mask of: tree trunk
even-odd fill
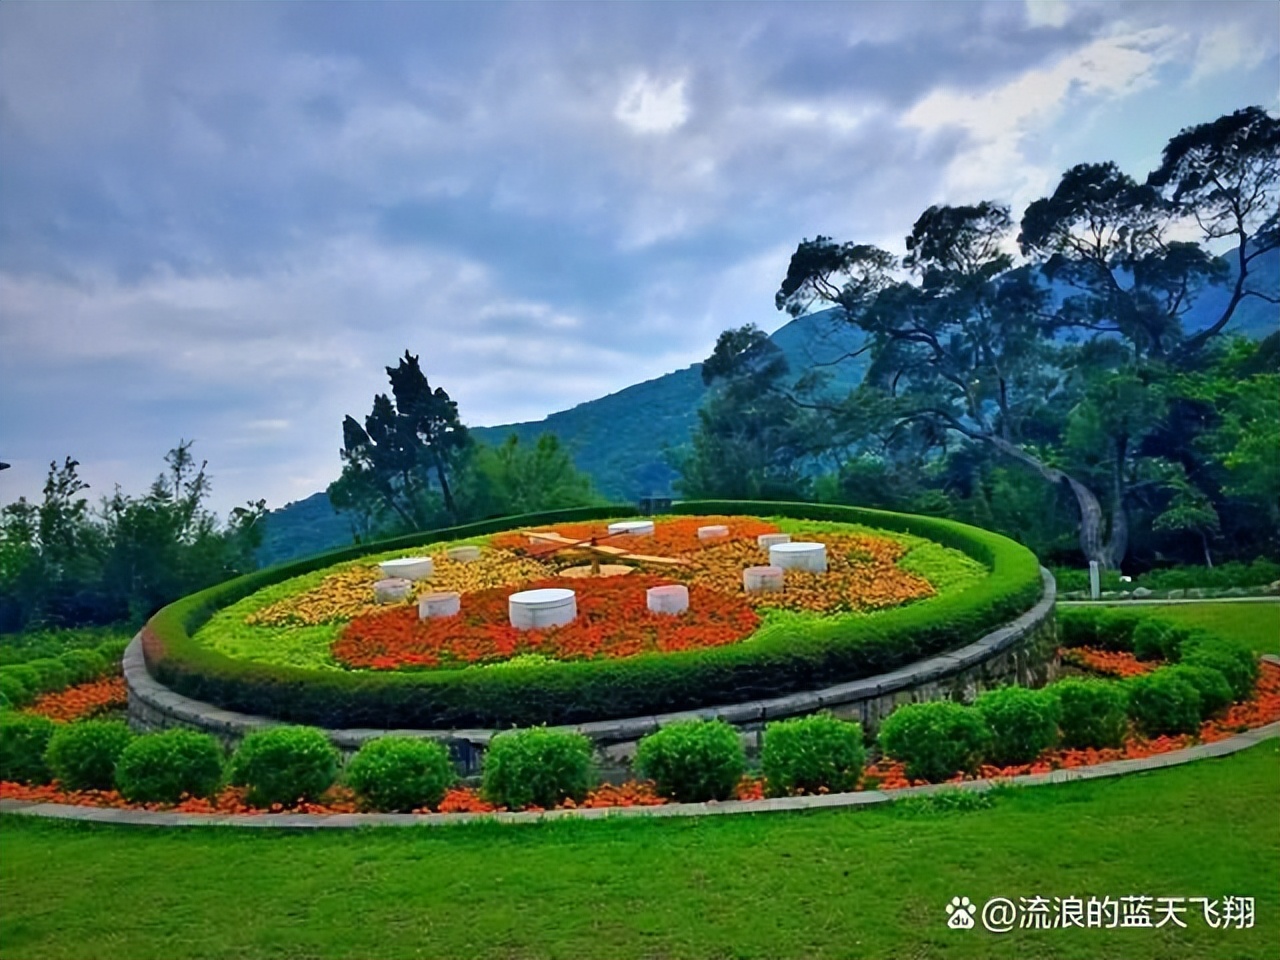
[[[437,476],[441,489],[445,508],[455,526],[458,522],[457,509],[447,480],[443,465],[442,459],[438,454],[434,457]]]
[[[1127,439],[1118,438],[1116,456],[1113,465],[1111,508],[1112,512],[1109,541],[1105,550],[1109,567],[1118,570],[1127,553],[1128,535],[1129,531],[1124,499],[1123,467],[1127,450]]]
[[[1207,568],[1212,569],[1213,565],[1209,547],[1207,537],[1204,531],[1200,531],[1200,538],[1202,542],[1203,553]]]
[[[1083,484],[1059,469],[1048,466],[1013,443],[991,434],[970,433],[971,437],[987,442],[1008,456],[1030,467],[1052,484],[1066,483],[1076,499],[1081,518],[1080,535],[1080,546],[1087,560],[1096,560],[1102,569],[1112,569],[1110,550],[1104,547],[1102,540],[1103,511],[1097,496]],[[1126,536],[1127,541],[1127,524],[1122,520]]]

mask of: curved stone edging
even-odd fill
[[[959,695],[968,700],[978,691],[1011,679],[1037,686],[1053,678],[1056,641],[1052,627],[1057,585],[1049,571],[1042,567],[1043,597],[1028,611],[969,645],[886,673],[813,691],[682,712],[590,722],[551,728],[584,734],[594,741],[605,767],[625,765],[640,738],[668,725],[690,719],[721,719],[739,728],[749,748],[759,747],[759,735],[768,721],[826,709],[845,719],[859,720],[868,731],[875,728],[880,718],[902,704]],[[279,720],[222,709],[184,696],[161,685],[147,672],[139,633],[130,644],[123,657],[123,670],[128,692],[130,724],[139,730],[155,730],[173,726],[184,726],[212,732],[231,747],[249,732],[280,724]],[[447,744],[464,775],[479,772],[482,753],[498,729],[445,730],[348,728],[325,730],[331,742],[345,754],[353,754],[366,741],[390,734],[429,737]]]
[[[725,815],[858,807],[950,790],[984,791],[1003,785],[1025,787],[1118,776],[1185,764],[1206,758],[1226,756],[1280,736],[1280,721],[1220,741],[1153,756],[996,780],[984,779],[904,788],[890,792],[877,791],[714,803],[667,804],[658,806],[574,809],[531,812],[422,814],[294,814],[216,815],[139,811],[5,800],[0,800],[0,812],[63,820],[159,827],[184,827],[203,826],[287,829],[354,828],[373,826],[439,826],[479,822],[526,824],[565,819],[588,820],[634,817],[671,817]]]

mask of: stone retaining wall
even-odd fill
[[[1045,593],[1033,608],[1009,624],[964,647],[885,674],[804,693],[683,712],[595,722],[557,728],[581,732],[594,740],[604,776],[622,779],[640,738],[674,722],[695,718],[722,719],[738,727],[749,752],[758,751],[764,726],[771,720],[828,710],[837,716],[860,721],[870,733],[882,719],[902,704],[949,698],[968,702],[985,689],[1012,682],[1039,687],[1057,677],[1057,632],[1054,618],[1055,582],[1047,570],[1041,569]],[[129,724],[137,731],[153,731],[178,726],[214,733],[231,748],[248,732],[275,725],[280,721],[226,710],[182,696],[157,683],[146,670],[140,636],[135,638],[124,655],[124,674],[128,691]],[[463,775],[478,774],[485,747],[498,730],[422,730],[330,729],[328,738],[348,757],[366,741],[389,733],[434,738],[447,744]]]

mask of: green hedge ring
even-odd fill
[[[923,537],[961,552],[988,567],[989,575],[961,591],[862,617],[811,623],[801,636],[775,630],[740,644],[679,653],[587,662],[554,662],[512,670],[441,670],[413,673],[319,670],[235,660],[192,639],[197,630],[220,610],[272,584],[364,556],[532,526],[598,520],[635,515],[631,506],[587,508],[505,518],[347,548],[244,576],[181,599],[158,612],[141,632],[147,670],[159,683],[187,697],[238,712],[330,728],[435,729],[571,724],[721,705],[806,691],[874,676],[965,645],[1028,611],[1041,598],[1043,587],[1037,558],[1026,548],[1000,535],[953,521],[844,506],[752,501],[690,501],[673,504],[674,515],[759,515],[856,524]]]

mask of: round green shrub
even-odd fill
[[[322,731],[313,727],[295,726],[280,726],[249,733],[234,752],[230,767],[231,783],[247,787],[246,798],[254,806],[267,807],[276,804],[288,806],[300,801],[316,801],[332,785],[337,775],[339,755]]]
[[[1145,619],[1136,626],[1133,635],[1133,653],[1139,661],[1165,660],[1171,662],[1177,659],[1177,642],[1181,639],[1167,623],[1154,619]]]
[[[761,766],[771,795],[778,796],[817,792],[822,788],[834,792],[849,792],[857,786],[865,761],[862,726],[858,723],[840,720],[828,713],[770,722],[766,727],[761,755]]]
[[[974,773],[987,757],[992,741],[992,735],[981,715],[974,709],[949,700],[903,705],[882,722],[879,734],[879,744],[886,755],[905,763],[907,776],[912,779],[924,779],[935,782],[946,780],[961,771]]]
[[[482,793],[490,802],[515,810],[531,806],[550,808],[569,798],[580,802],[593,783],[592,742],[584,735],[536,727],[500,733],[492,739],[484,756]]]
[[[44,658],[29,661],[24,665],[36,672],[38,679],[36,693],[47,693],[59,691],[70,685],[71,675],[67,668],[57,659],[49,658]]]
[[[1183,642],[1181,662],[1187,665],[1212,668],[1222,673],[1230,686],[1234,700],[1243,701],[1252,696],[1259,671],[1256,656],[1246,647],[1233,641],[1202,632],[1198,632]]]
[[[84,720],[60,726],[50,739],[45,756],[49,769],[64,788],[75,790],[110,790],[115,785],[115,764],[134,736],[123,721],[98,720]]]
[[[636,750],[635,769],[640,776],[654,781],[657,792],[678,802],[700,802],[729,799],[746,769],[745,753],[737,729],[721,720],[692,720],[673,724],[641,739]]]
[[[1125,687],[1117,681],[1069,678],[1055,683],[1047,688],[1058,702],[1061,742],[1064,747],[1080,749],[1118,747],[1123,744],[1127,730],[1127,696]]]
[[[1163,669],[1135,677],[1128,681],[1128,712],[1140,731],[1148,736],[1170,735],[1195,732],[1199,728],[1201,713],[1201,700],[1198,690],[1189,682]]]
[[[8,703],[14,706],[21,706],[31,701],[32,693],[19,677],[6,672],[0,671],[0,696],[4,697]]]
[[[426,807],[437,807],[447,790],[458,778],[447,747],[435,740],[407,737],[388,736],[366,742],[351,760],[346,771],[346,781],[367,803],[378,810],[391,811],[409,811]]]
[[[115,641],[107,641],[101,644],[96,648],[96,652],[103,657],[107,664],[107,673],[116,674],[120,673],[123,654],[130,641],[125,639]]]
[[[7,666],[0,668],[0,677],[6,677],[20,685],[22,689],[17,698],[11,697],[14,702],[20,705],[28,703],[35,699],[41,692],[41,681],[40,674],[26,663]]]
[[[106,674],[108,669],[107,661],[97,651],[90,649],[73,649],[62,654],[59,659],[70,675],[70,682],[74,684],[90,682]]]
[[[40,784],[48,783],[52,777],[45,759],[45,750],[57,726],[50,719],[40,716],[6,712],[0,714],[0,780],[23,783]]]
[[[992,732],[992,744],[989,753],[990,762],[1002,766],[1030,763],[1043,751],[1053,746],[1058,738],[1059,705],[1053,695],[1043,690],[1033,690],[1018,686],[1008,686],[986,692],[978,697],[974,705]]]
[[[223,751],[217,740],[211,735],[183,729],[171,729],[163,732],[136,737],[123,751],[116,762],[116,786],[128,801],[141,803],[178,803],[185,795],[193,797],[209,797],[217,791],[223,776]]]
[[[1232,690],[1226,678],[1220,670],[1210,667],[1185,664],[1178,664],[1165,668],[1161,671],[1184,680],[1196,689],[1200,696],[1200,717],[1202,721],[1212,716],[1230,705],[1233,699]]]

